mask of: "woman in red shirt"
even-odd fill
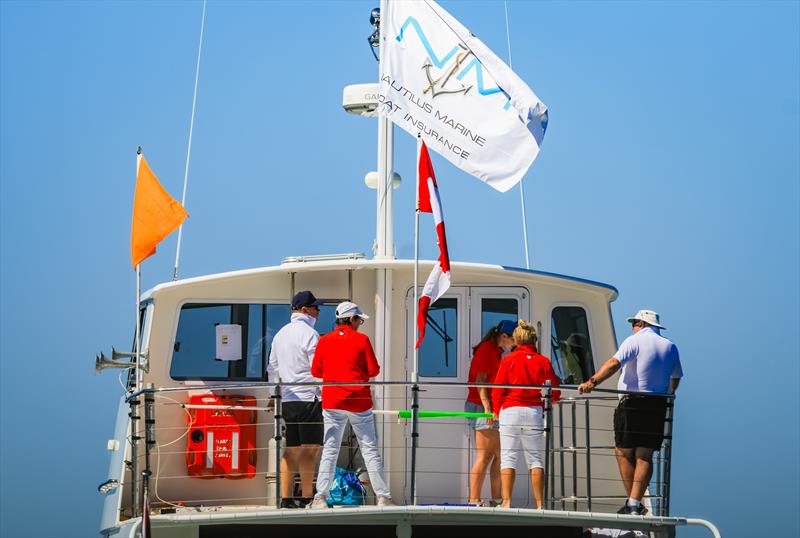
[[[544,462],[543,413],[540,389],[510,388],[493,388],[492,393],[494,417],[500,421],[502,508],[510,508],[515,478],[515,472],[518,454],[523,453],[529,470],[537,508],[543,508]],[[494,381],[498,385],[543,385],[548,381],[554,386],[559,386],[559,381],[548,359],[536,352],[537,335],[535,328],[526,321],[520,320],[512,335],[517,348],[503,359]],[[560,391],[552,391],[552,401],[558,401]]]
[[[470,483],[469,504],[481,504],[480,496],[487,467],[490,469],[490,480],[492,500],[495,502],[500,499],[500,440],[496,422],[492,419],[468,418],[468,425],[475,435],[476,457],[470,472]],[[503,352],[509,350],[513,345],[512,333],[517,324],[510,320],[503,320],[498,325],[491,328],[473,349],[473,355],[468,376],[467,383],[492,383],[500,364]],[[492,413],[492,403],[489,389],[485,387],[469,387],[467,400],[464,407],[465,412],[478,413]]]
[[[373,403],[369,385],[322,386],[322,411],[324,423],[324,434],[323,447],[316,485],[317,491],[310,509],[323,509],[328,507],[327,500],[345,427],[349,421],[357,438],[377,500],[377,506],[394,506],[385,480],[372,409]],[[368,336],[357,331],[368,317],[355,303],[345,301],[336,307],[336,327],[320,339],[316,348],[310,373],[324,382],[344,382],[365,383],[379,374],[380,368]]]

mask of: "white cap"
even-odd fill
[[[627,318],[627,322],[631,323],[636,320],[645,322],[649,325],[662,329],[667,329],[661,325],[660,322],[659,314],[654,311],[650,310],[639,310],[635,316]]]
[[[346,301],[339,304],[336,308],[336,318],[341,319],[347,319],[355,316],[365,320],[369,319],[369,316],[363,313],[363,311],[359,308],[357,304],[349,301]]]

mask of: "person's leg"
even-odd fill
[[[391,493],[384,477],[384,473],[381,456],[379,449],[373,414],[371,410],[359,413],[348,412],[349,419],[358,442],[370,479],[373,490],[378,497],[391,497]]]
[[[631,496],[635,467],[635,449],[631,448],[616,448],[615,452],[620,474],[626,493],[629,497]]]
[[[301,496],[305,498],[309,498],[313,496],[314,476],[321,447],[315,444],[311,445],[305,444],[300,447],[300,451],[298,459],[298,464],[301,483]]]
[[[489,429],[475,430],[476,457],[470,472],[470,484],[469,503],[478,503],[480,500],[482,488],[487,467],[491,462],[494,455],[491,449],[494,439],[494,430]]]
[[[496,500],[501,498],[500,459],[500,443],[498,430],[492,428],[491,433],[492,442],[489,448],[492,458],[489,471],[490,473],[490,483],[492,500]]]
[[[518,454],[521,449],[520,434],[519,429],[516,425],[516,414],[514,408],[502,409],[499,414],[500,426],[499,433],[501,449],[501,486],[502,500],[501,507],[510,508],[515,478],[515,472]]]
[[[641,501],[648,486],[652,475],[652,462],[653,448],[638,447],[634,450],[635,456],[635,468],[632,479],[632,485],[629,494],[629,498]]]
[[[536,508],[541,509],[543,505],[544,481],[544,444],[542,407],[537,407],[520,408],[522,424],[520,439],[527,466],[529,470],[531,483],[534,493]]]
[[[631,399],[625,396],[620,402],[614,413],[613,421],[615,440],[615,452],[620,474],[627,496],[630,497],[635,467],[635,463],[634,448],[627,448],[634,446],[630,444],[629,419]]]
[[[540,467],[536,467],[531,469],[530,470],[530,478],[532,487],[534,494],[536,506],[537,509],[543,509],[544,476],[544,469]]]
[[[502,501],[500,507],[505,508],[511,508],[511,499],[513,495],[513,491],[515,479],[515,468],[501,468]]]
[[[300,446],[286,446],[281,461],[280,469],[281,475],[281,497],[285,499],[294,497],[294,479],[297,469],[300,456]]]
[[[323,497],[327,499],[335,469],[342,438],[347,420],[347,416],[344,411],[334,410],[323,410],[323,416],[325,427],[322,453],[316,485],[317,489],[316,497]]]

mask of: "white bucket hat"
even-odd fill
[[[627,322],[630,323],[637,320],[642,321],[652,326],[662,329],[666,330],[666,328],[660,324],[659,314],[654,311],[650,310],[639,310],[635,316],[627,318]]]
[[[364,313],[357,304],[349,301],[346,301],[339,304],[336,308],[336,318],[341,319],[347,319],[356,316],[364,320],[369,319],[369,316]]]

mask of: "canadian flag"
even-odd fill
[[[417,321],[419,334],[416,345],[418,349],[424,337],[429,306],[436,301],[449,289],[451,280],[450,273],[450,265],[441,203],[434,172],[431,163],[427,147],[422,141],[418,167],[419,178],[418,187],[418,209],[420,213],[433,213],[440,253],[438,260],[426,282],[419,300],[418,315]]]

